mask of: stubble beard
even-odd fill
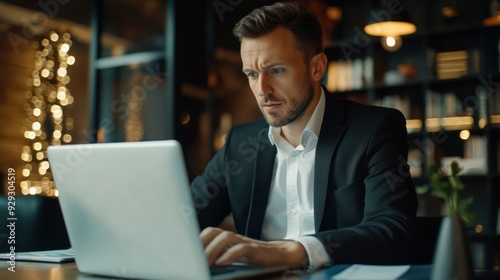
[[[309,106],[313,98],[314,92],[314,87],[306,73],[303,84],[303,88],[302,91],[306,93],[299,98],[290,100],[291,109],[290,107],[283,108],[288,110],[287,115],[281,118],[276,117],[281,113],[273,111],[266,113],[262,107],[261,110],[267,122],[270,126],[277,127],[282,127],[294,122],[300,119],[304,114],[306,110]],[[266,96],[264,100],[266,102],[273,101]],[[283,105],[287,105],[285,102]]]

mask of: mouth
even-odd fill
[[[271,112],[269,111],[273,111],[275,110],[283,104],[278,102],[277,102],[275,102],[270,103],[265,103],[260,106],[265,110]]]

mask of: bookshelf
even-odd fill
[[[466,187],[466,195],[475,197],[471,209],[477,216],[472,227],[467,231],[470,239],[472,257],[476,271],[496,272],[500,271],[500,61],[500,26],[484,26],[481,21],[489,15],[489,1],[467,1],[460,10],[463,16],[449,21],[439,19],[440,15],[427,15],[429,11],[439,13],[438,3],[425,1],[417,8],[409,4],[408,10],[413,16],[421,19],[417,23],[419,31],[415,34],[403,37],[403,46],[396,52],[389,52],[383,49],[378,38],[373,37],[361,44],[360,38],[366,38],[357,33],[339,31],[338,34],[348,34],[352,36],[338,37],[324,46],[329,60],[328,71],[324,82],[331,92],[358,102],[400,109],[407,119],[408,137],[410,148],[408,158],[415,186],[427,183],[427,166],[432,162],[444,164],[458,158],[464,168],[462,180]],[[419,199],[419,215],[431,216],[444,215],[441,201],[428,195],[421,195]],[[349,17],[350,9],[344,8],[344,17]],[[475,5],[479,5],[469,14],[463,14]],[[352,26],[343,26],[347,30],[357,30]]]

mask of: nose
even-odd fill
[[[257,82],[257,91],[258,95],[262,96],[266,96],[272,93],[272,88],[270,79],[267,75],[263,74],[261,74]]]

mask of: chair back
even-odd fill
[[[9,204],[15,207],[14,211],[15,216],[11,216],[8,211],[9,201],[7,196],[0,196],[0,220],[7,222],[7,226],[11,222],[15,223],[15,228],[2,228],[0,232],[0,253],[10,252],[10,247],[15,245],[15,252],[35,251],[40,250],[65,249],[70,247],[70,244],[58,199],[44,196],[23,195],[15,196],[15,205]],[[15,240],[15,244],[11,241],[9,244],[9,240]],[[7,218],[16,218],[16,220],[9,219]]]

